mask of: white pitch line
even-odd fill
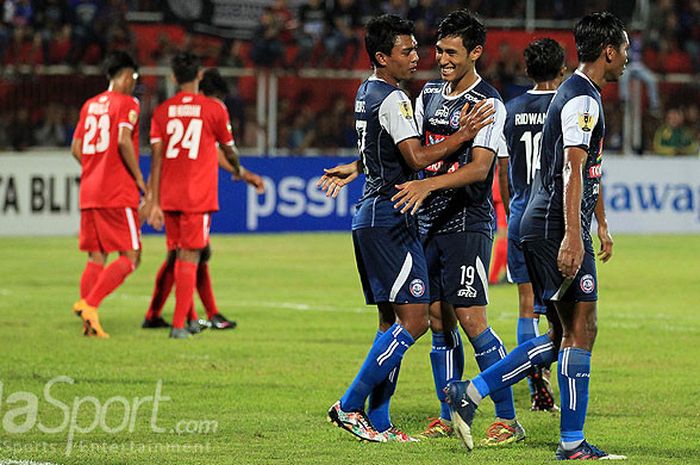
[[[0,465],[59,465],[51,462],[39,462],[28,460],[11,460],[0,459]]]

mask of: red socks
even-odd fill
[[[197,275],[197,289],[207,314],[207,318],[210,319],[215,315],[219,313],[217,308],[210,276],[207,263],[202,263],[198,266]]]
[[[94,287],[98,279],[100,274],[103,270],[104,266],[91,261],[88,261],[82,274],[80,282],[80,298],[84,299],[88,296],[90,292]]]
[[[146,319],[154,319],[160,316],[164,305],[173,287],[175,278],[174,275],[174,264],[166,258],[156,275],[155,285],[151,301],[146,315]]]
[[[128,275],[134,271],[135,265],[125,256],[121,256],[103,270],[92,289],[86,298],[87,304],[93,307],[98,307],[103,299],[114,291],[125,279]]]
[[[193,304],[193,295],[196,283],[197,275],[197,264],[177,259],[175,263],[175,273],[174,271],[176,291],[175,292],[176,302],[174,315],[172,325],[173,329],[180,329],[184,328],[186,318]]]

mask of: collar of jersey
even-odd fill
[[[537,90],[531,89],[527,91],[528,94],[537,95],[553,94],[556,93],[556,90]]]
[[[447,87],[449,83],[446,80],[441,93],[443,98],[447,100],[454,100],[460,98],[465,95],[476,87],[482,80],[480,75],[476,74],[477,80],[468,88],[464,90],[464,91],[457,95],[450,96],[446,95]]]
[[[600,88],[584,73],[577,69],[573,73],[583,78],[600,94]]]

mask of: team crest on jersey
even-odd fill
[[[591,132],[594,127],[596,122],[594,116],[589,113],[585,112],[579,114],[578,119],[578,124],[582,131],[587,132]]]
[[[592,293],[595,289],[595,281],[592,275],[590,274],[585,274],[580,280],[580,285],[581,289],[584,293],[588,294]]]
[[[461,112],[462,111],[458,110],[451,115],[450,120],[450,126],[455,129],[459,128],[459,125]]]
[[[402,101],[400,102],[399,103],[399,109],[401,114],[405,119],[409,119],[409,120],[413,118],[413,111],[411,105],[409,101]]]
[[[129,111],[128,115],[128,119],[129,121],[132,125],[136,123],[138,119],[138,113],[134,110],[133,109]]]
[[[418,298],[422,297],[425,292],[425,284],[422,279],[417,278],[412,280],[409,286],[410,292],[413,297]]]

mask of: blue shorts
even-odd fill
[[[511,283],[521,284],[532,283],[527,268],[524,254],[520,242],[509,238],[508,243],[507,264],[508,278]],[[534,298],[534,313],[539,314],[546,314],[547,310],[539,294],[535,293]]]
[[[475,232],[460,232],[456,233],[431,236],[424,241],[424,246],[430,281],[430,302],[442,301],[447,302],[456,307],[484,306],[488,304],[488,276],[492,244],[492,240],[487,234]]]
[[[428,276],[424,253],[416,230],[409,228],[403,223],[399,223],[392,227],[375,227],[355,229],[352,233],[357,265],[367,305],[388,302],[400,304],[429,303]]]
[[[557,259],[561,240],[544,239],[533,241],[526,241],[522,244],[528,269],[533,285],[533,291],[545,301],[584,302],[597,301],[597,278],[594,253],[591,241],[584,241],[584,257],[581,267],[573,280],[566,280],[558,270]]]

